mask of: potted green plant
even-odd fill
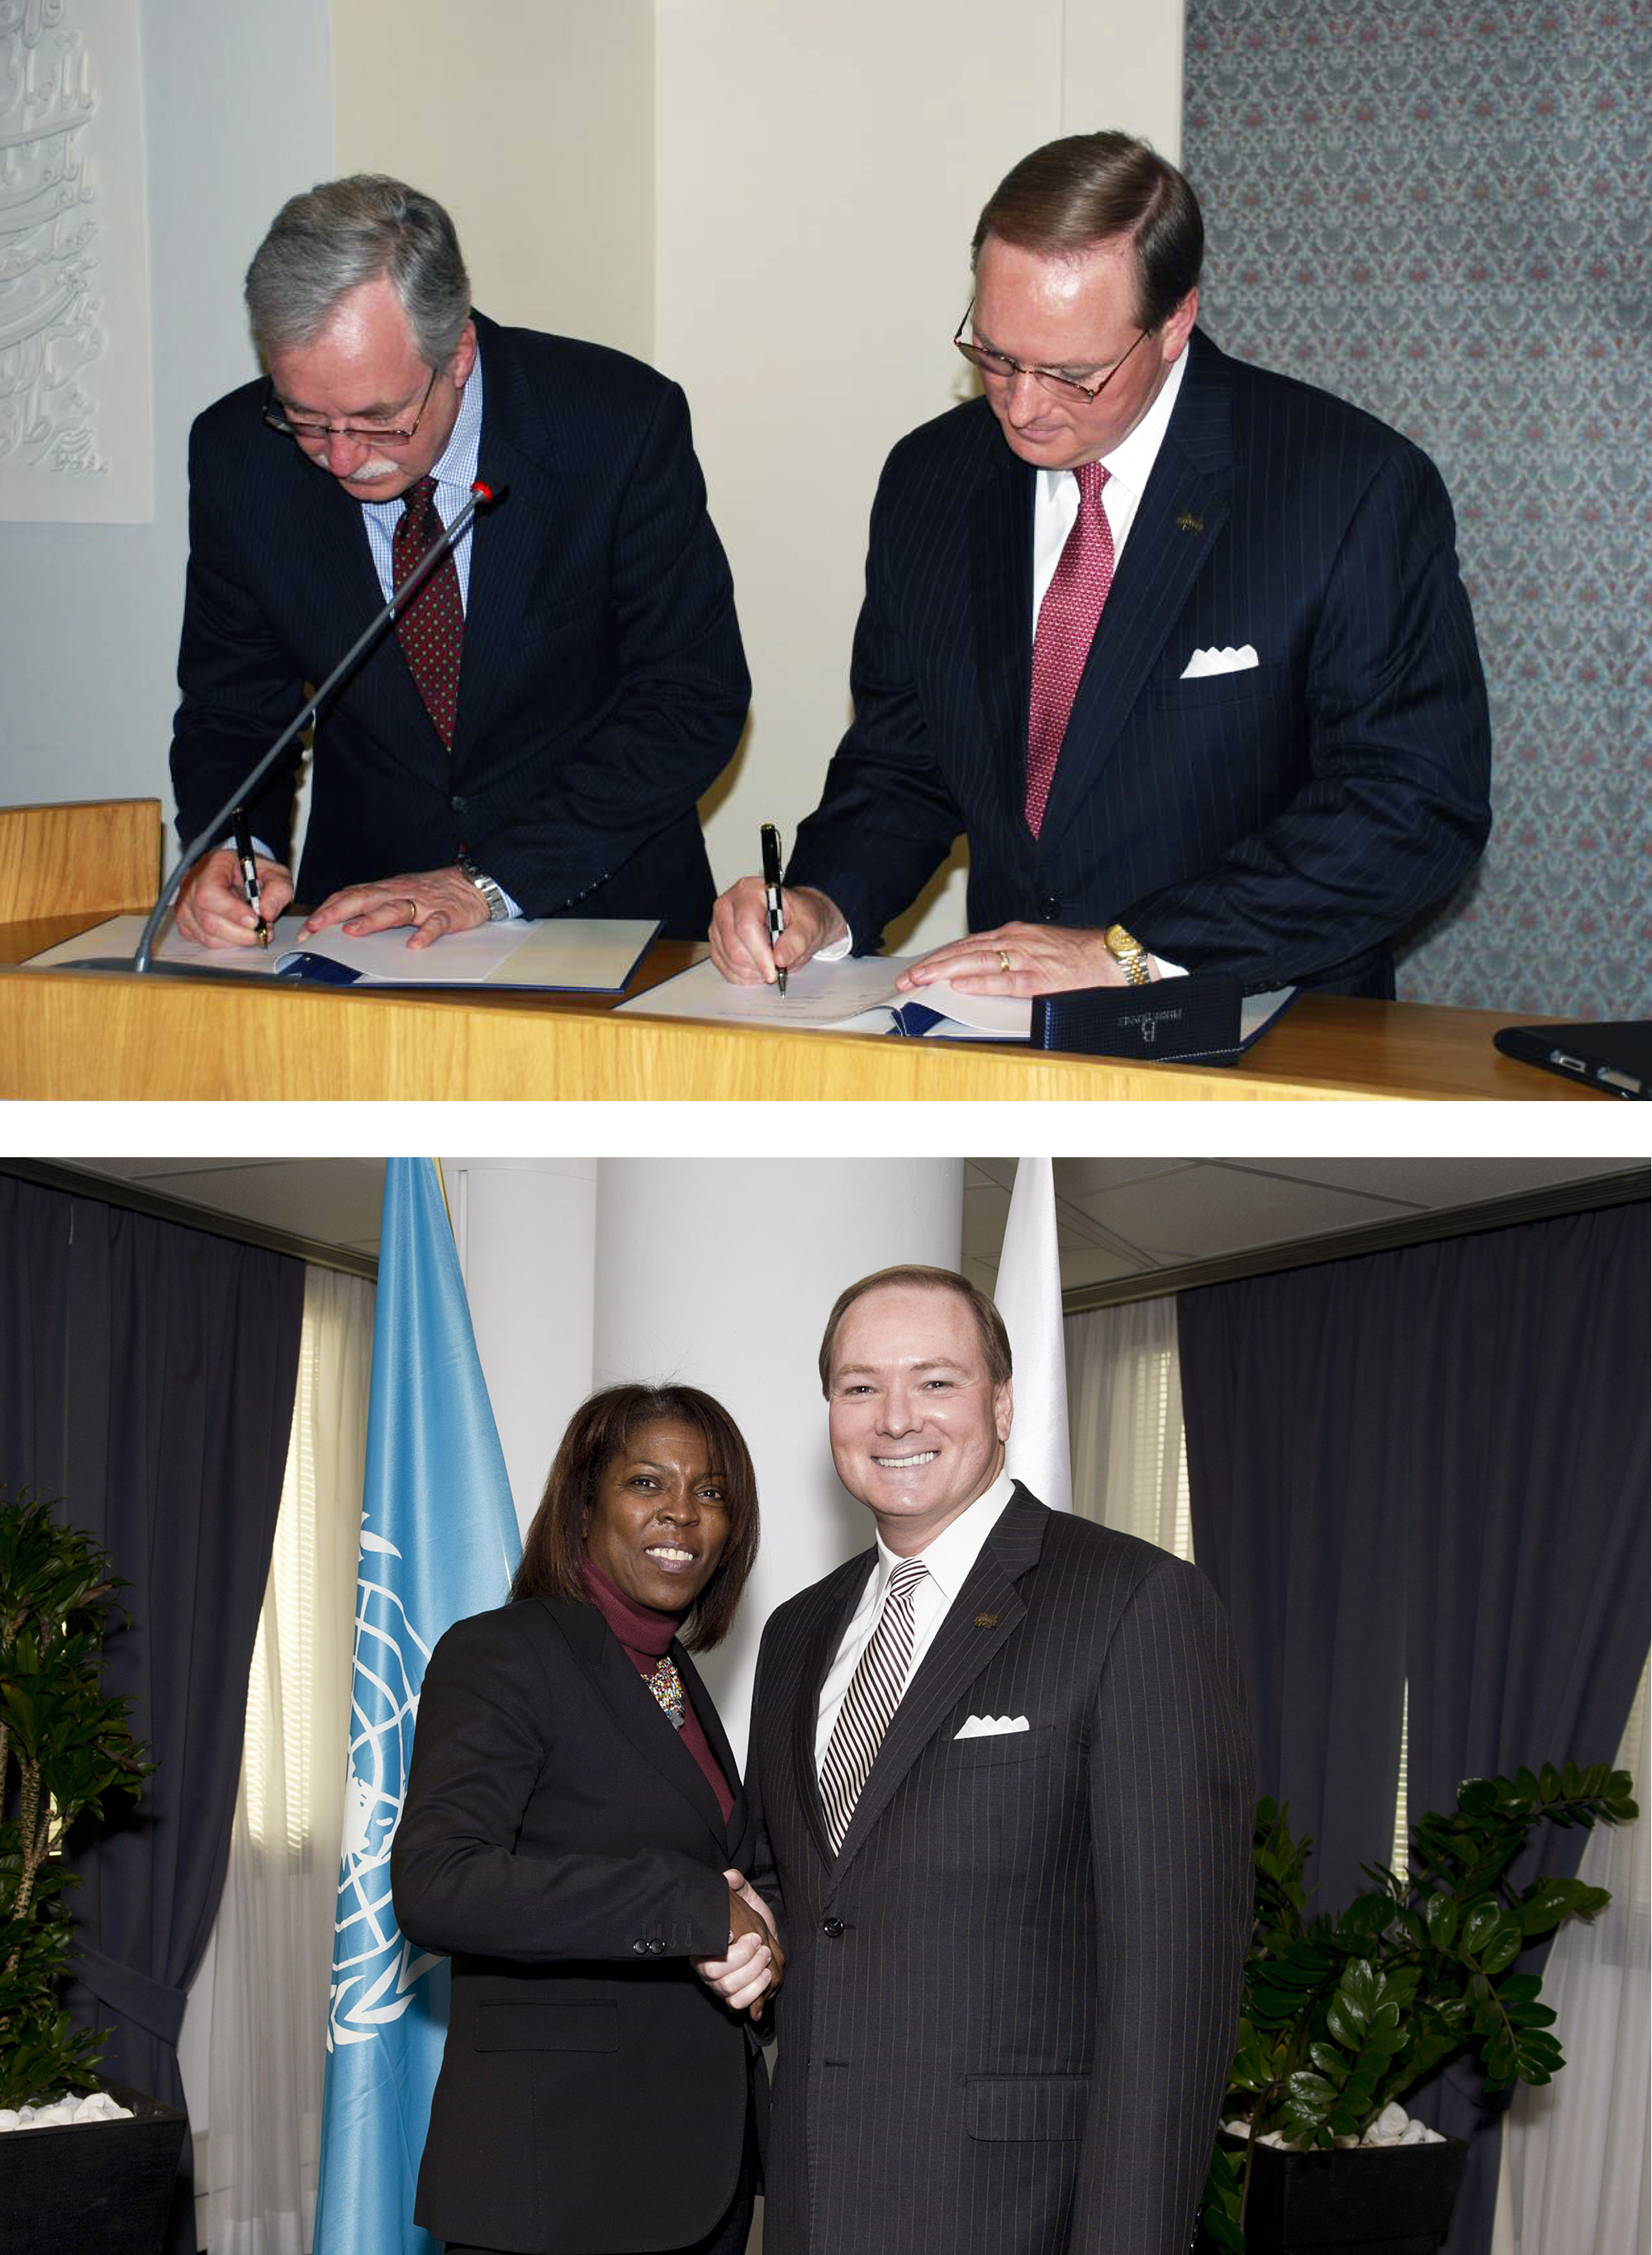
[[[1638,1814],[1627,1772],[1571,1765],[1465,1783],[1452,1814],[1428,1813],[1410,1830],[1407,1874],[1366,1865],[1372,1886],[1338,1916],[1309,1914],[1304,1872],[1312,1842],[1291,1837],[1287,1809],[1260,1802],[1255,1835],[1255,1930],[1245,1974],[1241,2027],[1201,2216],[1205,2246],[1231,2255],[1271,2247],[1436,2247],[1445,2234],[1467,2150],[1459,2140],[1412,2144],[1400,2153],[1349,2154],[1339,2149],[1368,2145],[1383,2114],[1453,2056],[1476,2055],[1489,2092],[1550,2081],[1564,2063],[1537,1975],[1513,1970],[1522,1949],[1571,1916],[1591,1916],[1610,1900],[1606,1891],[1548,1875],[1515,1892],[1508,1869],[1534,1825],[1629,1822]]]
[[[76,2094],[95,2091],[105,2037],[72,2026],[60,1994],[74,1951],[64,1895],[77,1882],[64,1858],[65,1837],[78,1816],[99,1817],[115,1795],[137,1795],[151,1768],[125,1724],[126,1702],[104,1697],[99,1679],[103,1631],[118,1580],[94,1539],[58,1521],[50,1499],[0,1489],[0,2243],[13,2255],[65,2249],[155,2251],[160,2244],[186,2121],[182,2113],[116,2085],[89,2105]]]

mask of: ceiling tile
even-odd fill
[[[1160,1261],[1204,1260],[1369,1224],[1377,1212],[1370,1200],[1338,1189],[1201,1163],[1166,1176],[1086,1198],[1079,1203],[1094,1219],[1142,1246]]]
[[[320,1162],[295,1159],[221,1167],[174,1165],[164,1181],[166,1195],[325,1244],[376,1240],[382,1212],[384,1163],[381,1159],[341,1158]]]
[[[1339,1188],[1411,1208],[1432,1209],[1474,1204],[1622,1170],[1622,1157],[1563,1158],[1534,1156],[1509,1157],[1419,1157],[1269,1160],[1244,1160],[1242,1170]]]
[[[1066,1156],[1054,1159],[1053,1169],[1057,1196],[1079,1202],[1094,1194],[1177,1171],[1193,1163],[1180,1157],[1102,1158]]]

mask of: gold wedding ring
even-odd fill
[[[997,952],[999,966],[1002,973],[1009,974],[1012,968],[1009,954],[1000,947]]]

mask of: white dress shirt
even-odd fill
[[[1147,411],[1114,450],[1100,458],[1108,474],[1100,497],[1112,536],[1116,572],[1144,488],[1163,442],[1186,369],[1188,354],[1183,351]],[[1032,588],[1032,620],[1035,635],[1040,607],[1079,512],[1078,477],[1071,468],[1036,472]]]
[[[903,1696],[974,1564],[989,1532],[1011,1498],[1014,1483],[1006,1471],[920,1554],[928,1572],[913,1591],[913,1643]],[[840,1711],[857,1666],[881,1619],[889,1578],[900,1560],[878,1536],[877,1561],[821,1687],[814,1762],[818,1775]]]

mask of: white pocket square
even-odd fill
[[[1180,678],[1185,680],[1202,678],[1258,667],[1259,658],[1255,647],[1247,644],[1236,650],[1231,647],[1196,650]]]
[[[955,1737],[960,1740],[994,1735],[1028,1732],[1030,1728],[1027,1717],[985,1717],[972,1714]]]

